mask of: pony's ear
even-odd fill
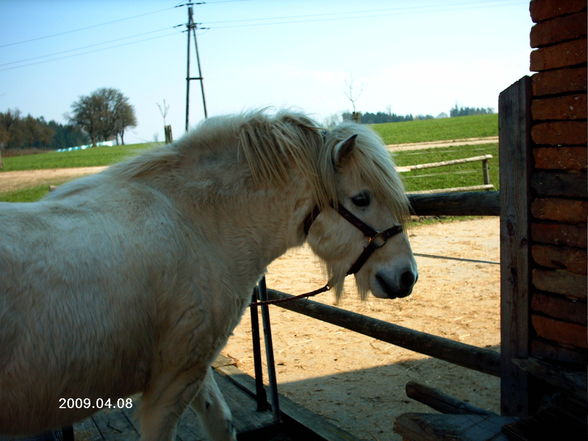
[[[333,153],[333,162],[336,168],[342,167],[345,163],[351,156],[355,146],[355,142],[358,135],[354,134],[346,139],[338,143],[335,147]]]

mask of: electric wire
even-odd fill
[[[69,34],[79,32],[104,26],[116,23],[118,23],[158,13],[169,10],[174,9],[173,7],[167,7],[169,8],[159,9],[159,10],[113,20],[96,24],[83,27],[40,36],[18,41],[8,43],[0,44],[0,48],[18,45],[55,37]]]

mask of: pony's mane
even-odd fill
[[[371,129],[355,123],[344,123],[327,132],[305,114],[286,111],[269,114],[263,110],[241,114],[213,117],[203,121],[198,127],[173,144],[156,149],[113,167],[113,171],[130,178],[174,169],[183,161],[189,159],[198,162],[197,158],[223,158],[230,157],[245,161],[249,170],[249,175],[254,185],[281,187],[289,184],[293,170],[297,170],[312,185],[314,202],[321,208],[337,202],[336,171],[333,165],[333,151],[337,143],[354,134],[358,134],[352,168],[369,187],[377,199],[390,208],[399,222],[404,222],[408,215],[408,200],[389,153],[383,147],[383,142]]]

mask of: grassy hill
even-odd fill
[[[370,125],[374,130],[380,134],[386,144],[396,144],[458,139],[473,138],[494,136],[498,135],[498,114],[488,114],[486,115],[478,115],[449,118],[378,124]]]

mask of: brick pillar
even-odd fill
[[[532,78],[531,116],[532,120],[533,169],[531,175],[531,230],[530,355],[555,363],[570,363],[581,367],[588,359],[588,346],[586,328],[586,222],[588,215],[586,172],[587,113],[586,90],[587,81],[586,66],[586,0],[535,0],[530,3],[531,17],[535,23],[530,34],[530,43],[533,50],[530,57],[530,70],[537,72]]]

